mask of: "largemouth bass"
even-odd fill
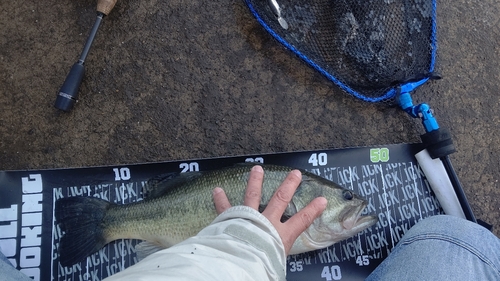
[[[102,248],[105,244],[118,239],[145,239],[150,247],[152,243],[160,249],[167,248],[188,238],[195,235],[214,220],[217,215],[212,198],[212,189],[222,186],[232,206],[243,204],[245,190],[252,165],[237,165],[233,167],[212,171],[183,173],[174,177],[170,176],[150,180],[148,184],[149,190],[146,199],[135,203],[118,205],[101,199],[90,197],[70,197],[57,200],[55,207],[55,217],[64,233],[59,245],[60,263],[64,266],[71,266]],[[302,181],[285,211],[282,220],[291,217],[316,197],[323,196],[328,200],[327,208],[304,233],[300,235],[293,245],[290,254],[296,254],[324,248],[350,237],[374,224],[378,219],[374,216],[360,216],[367,202],[356,194],[326,179],[302,170]],[[265,208],[275,191],[292,169],[288,167],[268,165],[263,165],[264,175],[261,204],[261,211]]]

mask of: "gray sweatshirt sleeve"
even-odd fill
[[[236,206],[227,210],[216,218],[209,226],[202,230],[199,234],[169,248],[154,253],[138,263],[106,279],[106,281],[119,280],[149,280],[153,281],[168,280],[216,280],[220,281],[229,280],[285,280],[286,270],[286,258],[282,242],[276,230],[268,220],[259,212],[249,207],[243,206]]]

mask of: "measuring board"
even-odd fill
[[[304,169],[333,181],[355,192],[368,200],[368,205],[363,213],[379,216],[378,223],[353,237],[324,249],[291,256],[287,258],[287,281],[364,280],[384,259],[407,231],[417,222],[427,217],[443,213],[441,208],[414,156],[423,148],[421,144],[384,145],[384,146],[298,152],[205,159],[100,167],[46,170],[14,171],[0,171],[0,248],[15,267],[36,280],[78,280],[99,280],[125,269],[137,262],[134,246],[141,241],[135,240],[116,240],[82,262],[69,267],[62,267],[58,261],[58,250],[59,240],[63,234],[54,221],[54,202],[58,199],[71,196],[89,196],[98,197],[114,203],[125,204],[142,200],[142,190],[148,179],[164,173],[213,170],[244,162],[251,162],[281,165]]]

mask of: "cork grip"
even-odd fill
[[[117,1],[118,0],[98,0],[97,7],[97,11],[103,13],[104,15],[108,15],[114,7]]]

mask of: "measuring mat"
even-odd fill
[[[414,156],[422,148],[422,144],[400,144],[383,146],[259,155],[117,166],[50,170],[14,171],[0,171],[0,248],[15,267],[36,280],[99,280],[125,269],[137,262],[135,247],[139,240],[118,240],[110,243],[84,261],[66,268],[59,264],[58,247],[62,232],[54,222],[54,203],[61,198],[75,196],[89,196],[101,198],[117,204],[125,204],[142,200],[144,186],[149,179],[164,173],[213,170],[244,162],[250,162],[281,165],[304,169],[333,181],[357,193],[369,201],[363,215],[369,214],[378,216],[378,223],[353,237],[324,249],[287,257],[287,280],[307,281],[322,280],[364,280],[388,255],[405,233],[417,222],[427,217],[443,213],[441,208]]]

